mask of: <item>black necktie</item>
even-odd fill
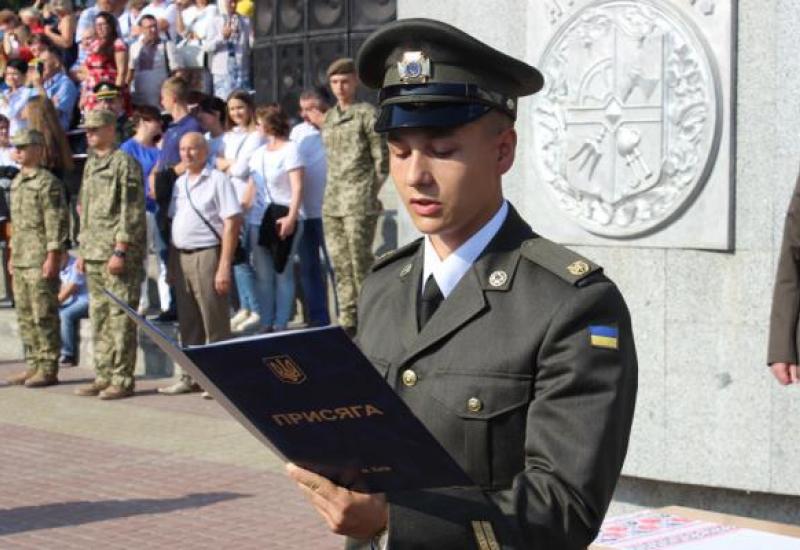
[[[432,316],[441,303],[444,298],[432,274],[427,279],[418,304],[418,312],[417,310],[418,325],[421,330]]]

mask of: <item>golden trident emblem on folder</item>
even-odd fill
[[[298,364],[290,357],[286,355],[267,357],[262,360],[270,369],[277,378],[284,383],[297,384],[303,383],[306,379],[306,375],[300,368]]]

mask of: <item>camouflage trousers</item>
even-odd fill
[[[43,279],[41,267],[31,268],[14,268],[14,292],[20,335],[23,343],[27,365],[30,371],[40,371],[46,374],[58,374],[58,358],[60,347],[60,334],[58,302],[59,279]]]
[[[133,388],[137,345],[136,324],[102,292],[104,287],[135,309],[138,305],[143,274],[142,262],[129,257],[126,261],[126,272],[119,276],[111,275],[106,271],[106,262],[85,261],[85,272],[89,295],[89,315],[92,328],[94,345],[93,350],[96,383],[108,383],[125,388]]]
[[[357,299],[363,282],[374,261],[372,249],[378,218],[377,214],[368,216],[324,216],[323,221],[325,240],[334,273],[339,311],[338,323],[344,327],[357,327]]]

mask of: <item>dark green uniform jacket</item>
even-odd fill
[[[595,537],[615,487],[627,449],[637,386],[637,363],[629,314],[621,294],[600,268],[567,249],[537,236],[511,207],[502,228],[420,333],[415,316],[423,264],[423,248],[418,241],[378,262],[361,290],[358,343],[377,369],[475,482],[478,487],[390,493],[389,550],[427,549],[452,550],[507,548],[559,550],[584,549]],[[607,340],[609,326],[619,334]]]

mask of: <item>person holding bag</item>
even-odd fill
[[[291,259],[295,254],[302,232],[302,208],[304,165],[296,143],[289,140],[290,127],[286,113],[277,103],[257,108],[256,117],[260,130],[269,142],[255,152],[250,161],[251,178],[256,184],[264,189],[267,201],[267,206],[261,222],[258,243],[254,250],[253,257],[256,272],[263,271],[267,276],[266,302],[261,304],[262,332],[285,331],[291,316],[295,293],[294,274]]]
[[[219,14],[217,6],[208,0],[190,0],[176,3],[179,13],[176,21],[178,32],[182,38],[179,42],[177,48],[182,57],[182,62],[188,72],[192,89],[200,90],[204,93],[212,93],[212,81],[208,66],[207,57],[210,51],[210,42],[217,31],[215,21]]]

